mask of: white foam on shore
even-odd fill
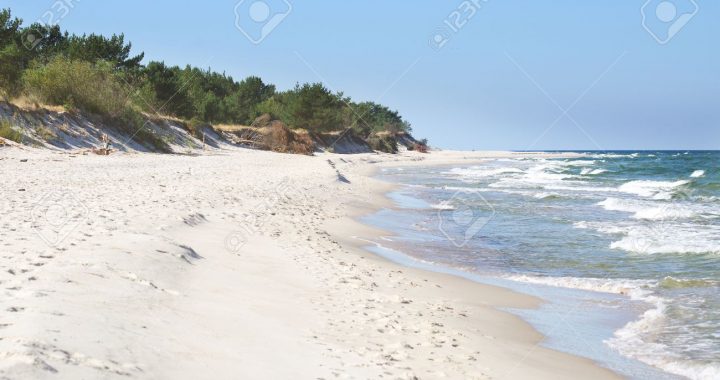
[[[622,184],[618,189],[618,191],[645,197],[651,197],[654,199],[671,199],[674,190],[678,187],[689,183],[689,181],[683,180],[673,181],[675,182],[665,181],[639,180],[635,180]]]
[[[690,178],[699,178],[704,176],[705,175],[705,171],[703,170],[695,170],[690,176]]]
[[[650,304],[651,308],[641,314],[637,320],[630,322],[614,333],[613,337],[604,342],[623,355],[635,359],[673,374],[699,380],[720,379],[720,365],[694,362],[679,359],[670,350],[668,346],[660,343],[649,341],[663,325],[666,318],[665,312],[667,300],[653,294],[651,289],[658,285],[656,281],[642,280],[585,278],[561,277],[543,277],[523,275],[512,275],[505,278],[514,281],[557,287],[569,288],[597,292],[624,295],[635,301],[640,301]]]
[[[605,293],[627,295],[638,300],[642,300],[650,294],[648,288],[656,286],[658,282],[645,280],[615,279],[587,278],[565,277],[549,277],[522,275],[510,275],[504,278],[509,280],[542,285],[575,289]]]
[[[615,333],[613,337],[604,342],[623,355],[636,359],[670,373],[698,380],[712,380],[720,378],[720,365],[707,363],[701,363],[678,359],[665,344],[649,341],[642,337],[653,337],[657,329],[663,325],[665,317],[665,300],[656,296],[648,296],[644,301],[653,303],[655,307],[643,313],[640,319],[629,323]]]

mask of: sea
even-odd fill
[[[391,232],[367,248],[401,264],[447,273],[537,296],[545,301],[539,309],[507,310],[521,316],[547,337],[542,345],[586,357],[631,379],[720,379],[720,151],[612,151],[608,152],[575,152],[572,158],[527,157],[491,159],[469,165],[424,166],[385,168],[378,175],[381,179],[401,185],[389,195],[396,206],[365,217],[364,221]]]

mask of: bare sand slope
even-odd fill
[[[373,237],[379,232],[354,222],[350,217],[386,203],[381,194],[388,186],[367,176],[374,166],[467,160],[500,153],[438,153],[424,157],[407,153],[399,156],[369,155],[304,157],[243,150],[197,156],[130,154],[101,157],[5,148],[0,151],[0,378],[90,379],[99,378],[197,379],[334,378],[506,378],[611,378],[615,375],[587,361],[537,346],[542,337],[519,319],[492,307],[497,306],[531,307],[540,301],[509,291],[394,265],[360,250],[358,237]]]

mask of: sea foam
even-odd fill
[[[679,187],[688,184],[690,181],[680,180],[672,182],[668,181],[636,180],[622,184],[618,189],[621,192],[638,195],[645,197],[651,197],[654,199],[668,199],[672,198],[673,191]]]
[[[607,170],[603,169],[595,169],[589,168],[585,168],[583,169],[582,169],[580,174],[583,175],[596,175],[601,174],[607,172]]]
[[[605,343],[623,355],[633,358],[671,373],[692,379],[705,380],[720,378],[720,367],[716,364],[692,362],[677,359],[668,346],[650,340],[663,325],[666,319],[667,300],[654,294],[652,289],[660,285],[657,281],[648,280],[613,279],[562,277],[546,277],[522,275],[510,275],[505,278],[513,281],[557,287],[568,288],[605,293],[624,295],[635,301],[641,301],[650,305],[649,309],[642,313],[638,319],[630,322],[614,333],[612,338],[605,340]],[[670,281],[674,283],[682,280],[666,278],[663,283]]]
[[[685,218],[690,218],[696,215],[693,211],[680,205],[672,204],[657,204],[631,199],[621,199],[612,197],[598,203],[601,206],[606,210],[611,211],[617,211],[633,213],[633,219],[658,220],[678,219]]]

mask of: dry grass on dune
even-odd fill
[[[215,130],[233,135],[237,143],[248,145],[261,149],[282,153],[300,154],[309,155],[313,153],[315,149],[315,144],[309,132],[305,130],[292,130],[279,120],[274,120],[267,114],[259,117],[253,122],[251,126],[235,125],[220,125],[212,126]]]
[[[44,110],[61,113],[67,111],[64,106],[59,106],[49,105],[27,96],[22,95],[22,96],[15,97],[10,99],[4,99],[4,101],[24,111],[33,111]]]

